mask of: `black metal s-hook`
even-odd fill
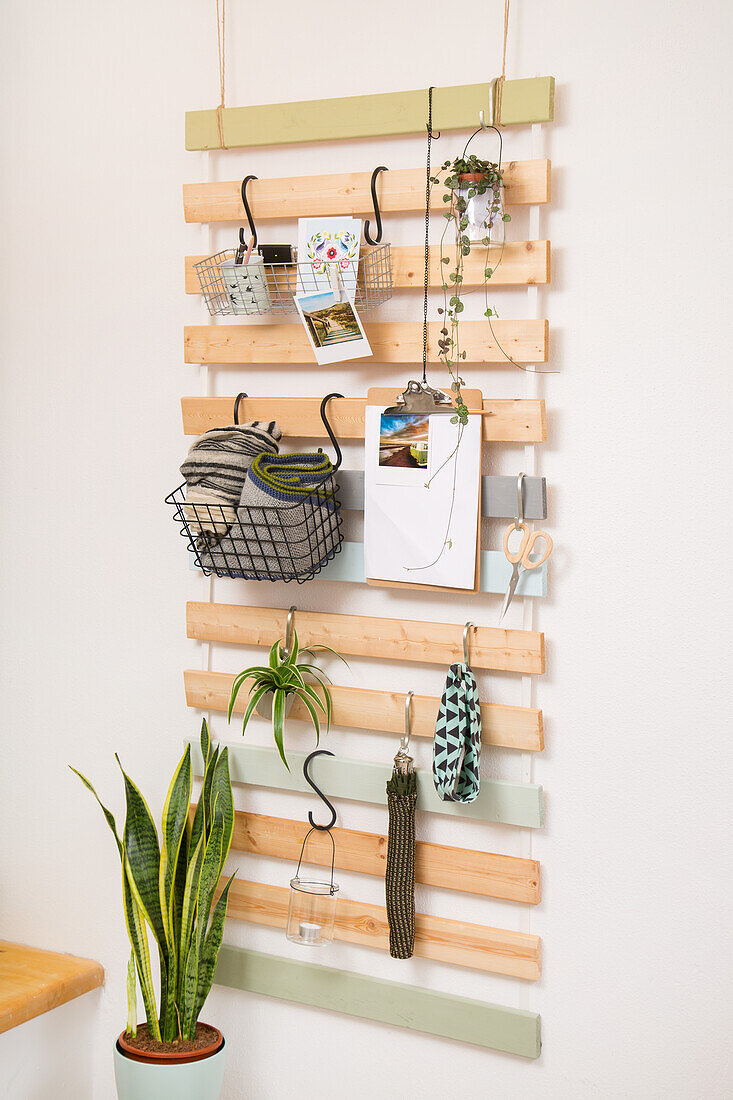
[[[380,243],[382,238],[382,223],[378,200],[376,192],[376,181],[379,174],[384,171],[388,170],[386,166],[380,166],[374,169],[371,179],[371,193],[376,224],[376,238],[372,238],[369,231],[370,227],[370,221],[366,219],[364,229],[364,235],[367,242],[372,245],[376,245]]]
[[[233,417],[234,415],[234,425],[237,426],[239,425],[239,407],[242,400],[247,398],[248,394],[244,392],[240,392],[235,399]]]
[[[242,201],[247,219],[250,232],[250,237],[254,237],[254,243],[253,248],[257,247],[258,238],[256,229],[247,198],[247,186],[250,181],[258,179],[256,175],[249,175],[242,180],[241,193]],[[239,235],[240,245],[246,248],[248,243],[244,239],[244,230],[240,228]]]
[[[328,824],[322,825],[315,822],[313,818],[312,812],[309,812],[308,819],[311,827],[321,831],[328,831],[333,827],[337,819],[337,815],[333,806],[312,779],[308,771],[311,761],[316,757],[322,755],[334,756],[334,754],[328,750],[315,750],[305,760],[303,766],[303,775],[309,785],[322,800],[331,812],[331,820]]]
[[[331,393],[324,397],[321,403],[320,410],[321,418],[331,442],[336,452],[336,460],[333,466],[333,472],[339,469],[342,461],[342,453],[326,414],[326,408],[329,401],[333,398],[343,398],[343,395],[339,393]],[[321,447],[317,449],[321,452]]]

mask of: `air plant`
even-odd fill
[[[258,706],[270,697],[273,736],[284,765],[290,771],[284,749],[284,722],[288,703],[297,699],[303,704],[316,734],[316,745],[320,738],[321,719],[318,712],[325,718],[327,732],[330,727],[332,715],[332,703],[329,690],[330,680],[326,673],[316,665],[299,659],[306,654],[313,659],[316,650],[331,653],[347,664],[343,657],[328,647],[321,645],[300,649],[297,632],[293,631],[292,647],[288,652],[281,639],[275,642],[269,652],[269,666],[252,666],[239,673],[233,681],[228,708],[228,720],[231,721],[234,706],[239,693],[246,680],[251,680],[247,705],[244,712],[242,729],[243,735],[250,719]]]

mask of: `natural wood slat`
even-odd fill
[[[0,1033],[64,1004],[102,985],[104,980],[104,970],[100,964],[92,960],[53,952],[0,940]]]
[[[415,956],[528,980],[537,980],[540,976],[540,939],[536,936],[423,914],[415,914]],[[235,879],[230,889],[227,913],[228,917],[282,929],[286,928],[289,899],[288,888]],[[385,907],[339,897],[337,905],[334,938],[340,941],[385,950],[388,946],[389,933]]]
[[[374,215],[371,191],[371,171],[324,175],[276,178],[252,180],[248,186],[247,197],[255,222],[312,216],[351,215]],[[187,222],[246,222],[241,197],[241,180],[222,182],[183,184],[184,215]],[[549,203],[551,196],[550,161],[545,159],[504,162],[505,201],[508,206]],[[412,212],[425,213],[425,168],[397,169],[382,173],[377,186],[381,214]],[[441,186],[433,186],[431,209],[434,214],[444,210]]]
[[[301,645],[326,644],[341,654],[437,664],[447,666],[463,657],[463,625],[305,611],[297,610],[295,625]],[[188,602],[186,616],[188,637],[200,640],[269,647],[285,634],[287,609],[198,602]],[[544,635],[539,632],[477,626],[470,640],[471,665],[476,668],[525,673],[543,673],[545,665]]]
[[[404,727],[405,693],[381,691],[332,685],[330,691],[333,708],[333,725],[400,734]],[[536,709],[485,703],[481,703],[482,739],[484,744],[529,751],[540,751],[544,746],[542,711]],[[183,672],[187,704],[204,710],[227,711],[234,674],[189,669]],[[440,698],[414,695],[411,706],[411,732],[413,736],[433,738]],[[289,719],[308,720],[308,714],[304,706],[296,701],[289,713]],[[246,706],[247,694],[243,690],[236,700],[234,713],[242,714]]]
[[[184,362],[189,363],[216,364],[303,364],[313,362],[313,352],[301,322],[262,325],[234,324],[184,326]],[[495,320],[490,328],[487,321],[463,321],[461,325],[461,348],[466,354],[465,366],[472,364],[495,364],[512,366],[511,359],[521,363],[543,363],[548,360],[549,322],[541,319],[517,320]],[[365,323],[364,328],[372,350],[371,358],[348,361],[347,367],[362,369],[370,363],[391,364],[416,364],[422,361],[422,324],[418,322],[396,322]],[[429,322],[429,342],[431,347],[437,347],[442,321]]]
[[[547,437],[545,402],[539,399],[500,399],[483,401],[483,439],[487,442],[544,442]],[[284,397],[246,398],[240,409],[240,422],[276,419],[285,436],[300,438],[327,438],[320,414],[320,398]],[[200,435],[213,428],[233,424],[234,397],[183,397],[181,401],[183,428],[185,435]],[[366,398],[345,398],[331,400],[328,406],[328,418],[338,440],[364,439]],[[391,400],[395,399],[396,391],[391,391]]]
[[[541,285],[550,282],[550,241],[545,241],[506,242],[502,251],[499,246],[490,248],[488,262],[484,248],[474,249],[470,256],[465,257],[463,273],[464,286],[483,285],[485,266],[492,266],[494,270],[489,286]],[[422,246],[391,246],[391,262],[393,285],[395,289],[415,288],[422,289],[424,273],[424,250]],[[206,258],[204,254],[185,258],[185,289],[187,294],[200,294],[202,289],[193,265]],[[433,288],[442,286],[446,270],[437,247],[432,247],[429,271],[430,284]]]
[[[540,901],[540,864],[533,860],[419,841],[416,845],[415,877],[417,883],[439,888],[534,905]],[[232,842],[233,850],[297,862],[306,830],[304,822],[237,811]],[[335,868],[384,878],[386,866],[387,836],[337,827],[332,830],[336,853]],[[318,866],[331,867],[332,845],[323,832],[314,831],[308,841],[306,863]]]

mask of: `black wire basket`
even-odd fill
[[[174,517],[198,567],[207,575],[258,580],[304,582],[313,578],[340,550],[343,539],[341,510],[335,480],[331,476],[301,501],[278,508],[240,506],[236,509],[225,506],[186,503],[184,483],[167,496],[165,501],[174,508]]]
[[[321,415],[337,454],[337,460],[330,473],[306,495],[295,503],[259,507],[189,503],[186,499],[186,483],[181,484],[164,499],[172,507],[174,518],[194,557],[196,566],[208,576],[303,583],[314,578],[340,550],[343,539],[341,510],[338,485],[333,475],[341,464],[341,453],[325,414],[325,408],[332,393],[321,403]],[[235,403],[235,424],[239,401],[246,395],[240,394]]]

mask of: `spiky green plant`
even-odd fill
[[[239,673],[235,678],[232,686],[228,708],[228,720],[230,721],[238,694],[246,680],[251,679],[248,702],[244,713],[242,730],[243,734],[255,709],[268,693],[272,693],[272,723],[273,735],[281,758],[286,768],[290,771],[284,751],[284,726],[286,701],[288,696],[294,696],[302,702],[312,722],[318,745],[320,736],[319,709],[326,719],[326,730],[330,728],[332,712],[332,703],[329,691],[330,679],[318,666],[298,659],[306,654],[313,658],[316,649],[333,654],[349,666],[342,656],[329,647],[321,645],[300,649],[297,632],[293,631],[293,638],[291,650],[286,654],[282,640],[276,641],[270,649],[268,666],[252,666]],[[315,688],[320,687],[323,692],[323,699]]]
[[[118,835],[114,816],[102,803],[93,785],[77,769],[71,768],[96,799],[115,838],[122,867],[123,907],[134,963],[128,970],[128,1032],[134,1031],[137,973],[151,1037],[165,1043],[194,1039],[199,1015],[211,987],[222,938],[231,876],[214,905],[214,897],[230,847],[235,818],[227,749],[213,749],[206,720],[202,721],[201,750],[205,766],[203,789],[192,820],[188,817],[193,783],[190,746],[186,748],[171,781],[162,814],[162,845],[145,799],[119,763],[125,785],[126,815],[122,840]],[[160,1005],[156,1007],[147,930],[148,926],[157,944],[160,970]]]

